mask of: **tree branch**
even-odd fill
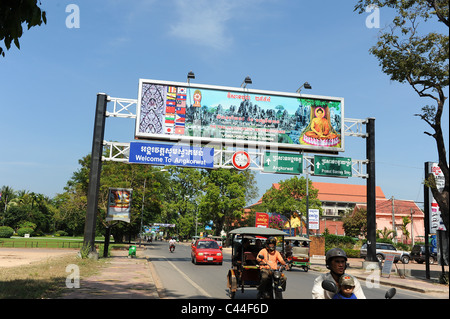
[[[435,0],[426,0],[428,3],[430,7],[434,9],[437,16],[439,20],[445,24],[449,27],[450,27],[449,20],[444,17],[440,12],[438,8]]]

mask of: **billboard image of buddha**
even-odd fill
[[[305,144],[314,146],[331,147],[338,146],[341,142],[340,137],[334,129],[330,121],[330,112],[328,106],[320,105],[321,106],[311,105],[310,118],[310,122],[303,132],[300,137],[300,144]]]

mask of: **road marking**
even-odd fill
[[[210,295],[202,288],[192,280],[183,272],[172,262],[165,257],[163,256],[153,256],[149,258],[163,258],[177,271],[195,288],[203,295],[206,297],[211,298],[213,297]]]

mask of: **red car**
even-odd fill
[[[204,238],[202,239],[198,239],[195,243],[191,245],[191,260],[194,264],[205,263],[217,263],[221,266],[223,261],[223,256],[222,251],[217,242],[211,239]]]

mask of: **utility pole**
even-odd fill
[[[392,218],[393,232],[393,239],[394,243],[397,243],[397,234],[395,222],[395,211],[394,196],[391,197],[392,203]]]
[[[411,235],[412,241],[412,245],[413,247],[415,243],[414,242],[413,226],[413,210],[411,207],[410,211],[411,221]]]

